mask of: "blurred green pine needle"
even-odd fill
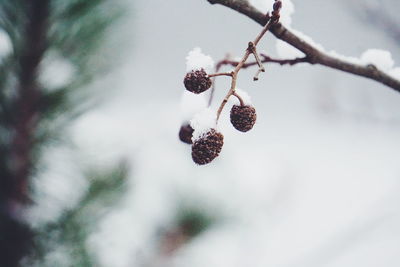
[[[73,262],[71,266],[94,266],[95,261],[88,249],[86,243],[88,238],[97,228],[98,224],[105,215],[119,204],[127,188],[126,182],[129,169],[127,163],[121,163],[117,166],[107,170],[99,170],[89,169],[86,176],[90,182],[89,186],[78,205],[64,212],[62,216],[56,221],[45,226],[39,230],[35,251],[30,260],[30,264],[40,264],[37,266],[53,266],[54,262],[47,260],[46,255],[56,249],[65,248],[66,257]]]
[[[0,265],[6,263],[7,267],[17,266],[20,259],[26,254],[25,247],[29,247],[31,236],[29,227],[14,219],[7,203],[29,200],[29,180],[40,172],[40,163],[47,146],[54,145],[63,136],[64,130],[74,119],[89,108],[88,104],[95,95],[88,90],[89,84],[111,69],[111,59],[116,56],[106,52],[105,46],[115,24],[124,14],[126,1],[102,0],[1,0],[0,5],[0,29],[10,41],[10,52],[0,57],[0,207],[7,212],[0,213],[0,222],[6,221],[10,224],[0,224],[0,232],[21,227],[20,233],[12,233],[20,239],[10,237],[10,240],[0,240],[0,247],[5,247],[14,254],[4,259],[0,256]],[[61,263],[45,261],[47,254],[58,247],[64,247],[69,250],[73,266],[94,266],[85,244],[88,236],[95,228],[99,219],[118,203],[123,195],[128,169],[127,164],[122,164],[110,170],[88,171],[86,175],[90,182],[88,190],[78,205],[64,213],[57,221],[44,226],[35,233],[35,246],[31,256],[25,259],[26,266],[62,266]],[[50,70],[50,80],[60,73],[60,65],[70,70],[69,77],[62,82],[51,82],[43,79],[46,70]]]
[[[176,219],[176,224],[183,232],[187,237],[193,238],[199,235],[210,228],[211,226],[215,224],[217,219],[214,216],[199,208],[191,207],[193,208],[188,207],[180,209],[178,213]]]

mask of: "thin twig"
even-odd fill
[[[234,95],[235,93],[237,78],[237,76],[239,72],[243,67],[248,58],[252,52],[251,45],[249,45],[245,52],[244,56],[242,58],[235,67],[235,68],[232,73],[231,87],[227,94],[223,100],[217,112],[217,123],[218,121],[221,113],[224,107],[228,101],[230,96]],[[267,24],[266,24],[261,32],[260,32],[252,43],[252,45],[257,46],[258,43],[264,35],[272,26],[275,22],[273,20],[269,20]]]
[[[261,53],[260,56],[262,57],[261,62],[262,63],[276,63],[280,65],[295,65],[301,63],[311,63],[308,57],[303,57],[292,59],[275,59]],[[220,61],[216,64],[221,67],[225,65],[229,65],[235,67],[238,65],[239,61],[235,61],[227,59],[225,59]],[[255,60],[254,62],[250,62],[243,64],[242,69],[246,69],[246,68],[254,66],[259,64]]]
[[[285,27],[280,23],[275,23],[270,30],[273,35],[277,38],[288,43],[289,44],[304,53],[308,59],[306,62],[313,64],[318,64],[335,69],[371,79],[383,84],[393,89],[398,92],[400,92],[400,81],[396,79],[384,72],[376,68],[372,68],[365,65],[359,65],[331,56],[324,52],[316,48],[311,44],[301,38]],[[264,14],[258,10],[247,1],[243,0],[206,0],[212,4],[220,4],[233,9],[240,13],[241,13],[252,19],[262,26],[268,22],[270,17]]]
[[[265,72],[265,69],[263,69],[259,68],[253,78],[253,81],[258,81],[259,79],[259,75],[261,72]]]
[[[233,73],[232,75],[232,72],[227,72],[223,73],[219,73],[209,74],[208,77],[212,78],[210,77],[224,76],[228,76],[232,77]]]
[[[255,58],[257,64],[259,68],[254,77],[253,78],[254,81],[257,81],[259,76],[260,72],[265,72],[265,70],[264,66],[263,66],[259,56],[255,45],[253,44],[255,43],[250,42],[248,46]]]
[[[242,99],[235,91],[232,95],[238,98],[239,101],[241,106],[244,106],[245,104],[243,99]]]
[[[216,85],[216,79],[214,76],[212,80],[212,85],[211,90],[209,95],[208,106],[209,107],[211,106],[214,96]],[[215,69],[215,73],[218,73],[221,68],[222,68],[223,64],[220,64],[220,62],[216,64]],[[229,55],[226,55],[225,60],[229,60]]]
[[[281,65],[295,65],[301,63],[308,63],[312,64],[310,58],[306,57],[300,57],[292,59],[275,59],[270,57],[266,55],[261,53],[262,58],[263,56],[262,62],[265,63],[277,63]]]

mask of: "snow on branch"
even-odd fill
[[[305,54],[305,60],[303,61],[311,64],[318,64],[345,72],[371,79],[383,84],[391,88],[400,93],[400,80],[396,79],[399,73],[398,68],[393,69],[380,69],[380,66],[374,61],[367,63],[365,58],[358,59],[346,57],[333,52],[326,53],[323,48],[317,45],[307,36],[289,28],[280,23],[276,23],[271,27],[270,32],[277,38],[285,42]],[[219,4],[230,8],[252,19],[259,24],[263,26],[269,21],[269,15],[261,12],[247,0],[206,0],[211,4]],[[373,53],[373,57],[380,54],[378,53]]]

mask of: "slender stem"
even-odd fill
[[[252,52],[255,58],[256,62],[260,69],[263,69],[265,71],[264,67],[263,66],[257,51],[255,46],[253,44],[252,48]]]
[[[292,59],[275,59],[270,57],[266,55],[261,53],[262,58],[263,56],[262,62],[265,63],[277,63],[281,65],[295,65],[299,63],[308,63],[312,64],[312,60],[308,57],[300,57]]]
[[[259,79],[258,77],[260,73],[261,72],[265,72],[265,70],[264,66],[263,66],[259,56],[256,48],[252,42],[250,42],[249,45],[249,49],[251,49],[251,51],[255,58],[256,62],[259,67],[259,68],[254,77],[253,78],[254,81],[257,81]]]
[[[295,65],[301,63],[311,63],[310,59],[307,57],[302,57],[291,59],[275,59],[268,56],[264,54],[261,54],[262,59],[261,60],[262,63],[276,63],[282,65]],[[234,67],[238,65],[239,61],[227,60],[229,59],[225,59],[220,61],[219,61],[217,65],[223,66],[224,65],[229,65]],[[254,62],[250,62],[246,63],[242,66],[242,70],[243,69],[257,65],[259,64],[255,61]]]
[[[211,106],[214,96],[216,85],[216,78],[214,77],[213,76],[212,85],[211,91],[209,95],[208,106],[209,107]],[[220,64],[222,63],[220,61],[215,67],[215,73],[218,73],[221,68],[224,64]],[[229,59],[229,55],[226,55],[225,59],[227,60]]]
[[[228,101],[230,96],[234,95],[235,93],[237,78],[238,72],[242,69],[246,62],[252,52],[252,48],[250,47],[256,47],[260,40],[276,21],[269,20],[262,30],[257,36],[253,42],[249,43],[248,47],[245,52],[244,56],[242,58],[235,67],[235,68],[232,73],[232,77],[230,89],[220,105],[220,106],[217,112],[217,124],[219,119],[219,118],[224,107]]]
[[[219,73],[209,74],[208,77],[212,78],[210,77],[224,76],[228,76],[232,77],[233,73],[232,75],[232,72],[227,72],[223,73]]]
[[[234,91],[233,95],[238,98],[239,102],[240,100],[240,105],[243,106],[245,106],[245,104],[242,98],[235,92]]]
[[[261,72],[265,72],[265,69],[258,69],[256,73],[253,78],[253,81],[258,81],[259,77],[258,77]]]
[[[258,44],[259,42],[265,34],[266,32],[270,30],[271,26],[277,22],[278,21],[274,21],[270,19],[266,25],[264,27],[260,34],[257,36],[253,42],[254,46],[254,49]]]
[[[251,52],[247,49],[244,56],[235,68],[233,72],[230,89],[228,92],[228,93],[223,100],[217,112],[217,124],[222,111],[224,107],[228,101],[230,96],[234,94],[235,92],[236,85],[237,79],[237,75],[244,63],[248,58]]]

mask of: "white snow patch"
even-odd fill
[[[390,52],[384,50],[376,49],[369,49],[363,53],[360,58],[353,57],[349,56],[345,56],[340,54],[335,51],[330,51],[328,54],[331,56],[341,60],[346,61],[350,63],[362,65],[372,64],[381,70],[389,73],[396,73],[395,69],[397,68],[393,69],[395,63]]]
[[[329,55],[338,59],[349,62],[355,64],[362,64],[362,61],[358,58],[349,56],[345,56],[336,52],[337,51],[331,50],[333,51],[328,52],[328,56]]]
[[[384,50],[378,49],[369,49],[361,55],[361,59],[362,63],[367,64],[372,64],[374,65],[381,70],[386,71],[390,71],[394,66],[394,61],[390,52]]]
[[[292,22],[292,18],[290,17],[294,14],[295,10],[295,6],[291,0],[284,0],[282,5],[280,21],[282,23],[286,26],[290,26]],[[250,0],[250,4],[252,5],[260,11],[264,13],[266,13],[273,10],[273,5],[275,1],[273,0]]]
[[[389,75],[390,75],[395,78],[400,80],[400,67],[396,67],[389,71]]]
[[[309,44],[321,51],[325,51],[324,47],[320,44],[316,42],[309,36],[302,32],[301,31],[292,29],[291,31],[299,37],[305,41]]]
[[[328,55],[347,62],[360,65],[365,65],[372,64],[382,71],[386,72],[395,78],[400,79],[400,68],[398,67],[395,68],[395,63],[390,52],[384,50],[378,49],[368,49],[362,54],[360,58],[353,57],[349,56],[345,56],[340,54],[335,51],[329,51]]]
[[[306,42],[310,44],[317,49],[328,54],[333,57],[353,64],[364,65],[373,64],[379,69],[400,80],[400,68],[394,68],[395,63],[390,52],[385,50],[377,49],[369,49],[362,54],[360,58],[342,55],[333,50],[328,52],[324,48],[321,44],[317,43],[310,37],[300,31],[291,29],[291,31]],[[280,58],[293,58],[300,57],[304,56],[304,53],[283,41],[277,39],[276,46],[277,53]]]
[[[216,128],[216,113],[213,109],[209,108],[207,108],[196,114],[192,120],[190,122],[191,127],[194,129],[192,140],[193,141],[201,137],[205,134],[212,128]]]
[[[192,119],[194,115],[207,107],[207,101],[205,95],[206,94],[194,94],[190,92],[186,91],[182,94],[180,106],[181,106],[182,120],[185,121],[189,121]]]
[[[288,59],[300,57],[304,56],[304,53],[285,42],[280,40],[277,40],[276,43],[276,51],[279,57],[282,58]]]
[[[12,52],[12,45],[11,40],[9,36],[4,30],[0,30],[0,61],[6,56]]]
[[[187,71],[203,69],[207,72],[211,71],[213,69],[214,65],[214,61],[211,56],[203,54],[200,47],[196,47],[188,53],[188,55],[186,58],[186,69]]]
[[[241,97],[245,105],[252,105],[251,98],[249,94],[245,91],[241,89],[237,88],[235,90],[237,94]],[[240,103],[237,97],[233,96],[230,98],[230,102],[233,104],[238,104]]]
[[[293,58],[300,57],[304,56],[304,53],[283,41],[279,40],[277,40],[276,46],[277,52],[279,57],[284,58]],[[320,44],[316,42],[309,36],[300,31],[292,29],[290,29],[293,33],[315,48],[319,50],[324,52],[325,51],[324,47]]]
[[[40,75],[39,77],[40,81],[46,88],[50,90],[59,88],[67,85],[72,82],[76,72],[76,68],[69,60],[62,56],[57,53],[52,53],[47,56],[41,65]]]

